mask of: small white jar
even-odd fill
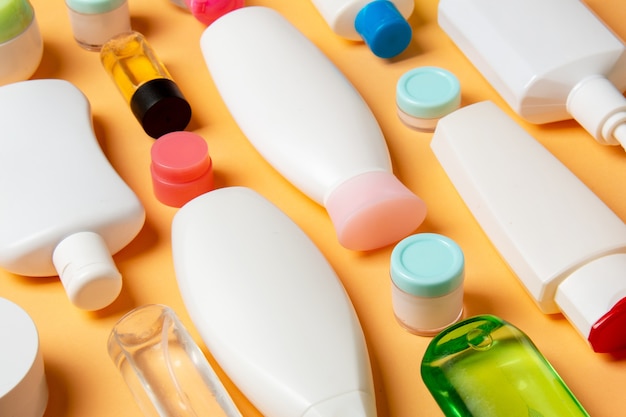
[[[464,256],[460,247],[452,240],[442,235],[430,233],[422,233],[409,236],[398,243],[392,251],[390,272],[392,283],[392,302],[395,316],[400,325],[412,333],[425,336],[432,336],[459,320],[463,315]]]
[[[40,417],[44,414],[48,401],[48,386],[46,381],[43,356],[37,328],[30,316],[18,305],[4,298],[0,298],[0,327],[3,333],[3,338],[0,344],[0,416]]]
[[[127,0],[66,0],[71,25],[75,40],[82,47],[88,50],[95,51],[99,51],[104,43],[116,35],[131,30],[131,24],[129,8]]]
[[[35,16],[34,10],[28,0],[8,0],[0,3],[0,86],[14,82],[28,80],[38,68],[43,54],[43,42]]]
[[[456,76],[449,71],[438,67],[427,66],[415,68],[403,74],[396,84],[396,100],[398,116],[403,123],[414,129],[427,132],[433,132],[439,119],[459,108],[461,101],[461,91],[460,84]]]

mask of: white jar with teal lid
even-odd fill
[[[418,130],[432,132],[435,128],[439,119],[460,107],[461,101],[461,87],[457,77],[449,71],[438,67],[426,66],[413,69],[403,74],[398,81],[396,87],[396,98],[397,110],[400,120],[410,127]]]
[[[131,25],[129,8],[127,0],[65,0],[69,13],[71,26],[75,39],[80,46],[88,50],[99,51],[104,43],[116,35],[131,30]]]
[[[28,0],[6,0],[0,2],[0,86],[14,82],[26,80],[32,76],[39,66],[43,53],[43,42],[35,16],[34,9]]]
[[[463,315],[464,254],[458,244],[449,238],[442,235],[431,233],[422,233],[409,236],[398,243],[392,251],[390,271],[392,283],[392,301],[394,313],[399,323],[411,333],[427,336],[435,335],[448,326],[459,320]]]

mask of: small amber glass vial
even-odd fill
[[[142,34],[134,31],[119,34],[108,40],[102,47],[100,54],[101,62],[147,134],[156,139],[167,133],[185,130],[191,118],[191,107],[174,81],[166,68]]]

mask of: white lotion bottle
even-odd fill
[[[245,187],[226,187],[206,193],[190,201],[176,213],[172,226],[172,246],[175,271],[184,303],[195,326],[211,354],[234,383],[263,415],[277,417],[376,417],[375,397],[368,353],[361,327],[349,298],[332,267],[309,238],[290,218],[257,192]]]
[[[380,128],[367,104],[348,80],[320,50],[279,13],[271,9],[257,6],[238,9],[220,18],[206,29],[201,38],[201,47],[210,73],[220,94],[238,125],[251,143],[268,162],[299,190],[327,209],[342,246],[354,250],[372,250],[394,243],[412,233],[422,222],[426,214],[425,204],[393,175],[389,152]]]
[[[433,136],[431,148],[462,198],[490,240],[544,313],[563,313],[596,352],[614,352],[626,348],[626,224],[563,164],[492,102],[486,101],[461,108],[440,120]]]
[[[531,123],[540,124],[575,118],[600,144],[626,146],[626,100],[622,93],[626,88],[626,46],[581,1],[565,0],[513,0],[504,2],[499,0],[440,0],[438,23],[459,48],[516,113]]]
[[[101,309],[114,301],[121,290],[121,276],[111,256],[127,245],[138,233],[143,226],[145,215],[143,207],[133,192],[118,175],[103,153],[93,132],[89,102],[80,90],[66,80],[27,80],[0,87],[0,112],[3,116],[0,159],[0,266],[12,273],[27,276],[59,276],[70,300],[78,307],[87,310]]]
[[[345,39],[356,41],[364,41],[376,56],[383,58],[391,58],[397,56],[407,48],[412,38],[412,29],[407,20],[414,10],[414,0],[312,0],[312,2],[333,32]]]

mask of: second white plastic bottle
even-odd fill
[[[621,92],[626,88],[626,46],[580,0],[513,0],[504,2],[499,0],[442,0],[439,4],[439,24],[461,50],[516,112],[530,122],[540,124],[575,118],[600,144],[626,146],[626,100]]]
[[[172,225],[172,251],[177,280],[185,305],[194,324],[211,353],[230,378],[263,415],[275,417],[376,417],[374,388],[365,339],[351,302],[332,267],[305,233],[286,215],[259,194],[245,187],[226,187],[203,194],[184,205],[175,216]]]
[[[23,81],[0,87],[0,112],[3,116],[0,140],[0,260],[0,266],[13,273],[28,276],[59,276],[69,298],[77,307],[87,310],[97,310],[107,306],[117,298],[122,286],[121,276],[111,256],[133,240],[144,224],[145,212],[138,198],[113,168],[100,148],[91,123],[90,105],[83,92],[67,81],[50,79]]]
[[[354,87],[322,52],[277,11],[263,7],[245,7],[223,16],[207,28],[201,38],[201,47],[210,73],[223,99],[235,120],[248,139],[273,167],[301,191],[326,208],[333,222],[340,242],[344,247],[355,250],[371,250],[392,244],[412,233],[422,222],[426,214],[425,204],[393,175],[389,152],[380,128],[370,109]]]

